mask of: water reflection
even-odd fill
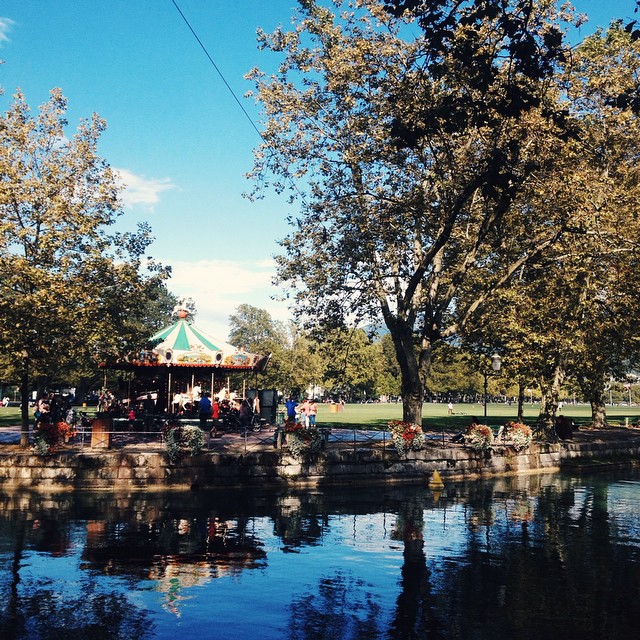
[[[448,486],[439,495],[421,487],[390,489],[333,489],[322,492],[240,492],[117,496],[88,494],[47,497],[26,494],[0,496],[0,638],[172,638],[179,634],[195,638],[235,638],[258,634],[263,638],[313,639],[504,638],[632,638],[640,620],[637,607],[631,605],[640,595],[640,482],[635,474],[616,478],[600,476],[583,480],[553,475],[538,475]]]

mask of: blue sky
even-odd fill
[[[171,0],[1,0],[0,11],[0,85],[6,92],[0,99],[2,112],[19,86],[33,110],[48,98],[49,89],[60,86],[69,103],[70,134],[80,120],[96,112],[108,121],[108,129],[101,139],[100,154],[121,173],[128,185],[122,224],[131,227],[144,219],[151,223],[156,239],[149,253],[174,268],[168,287],[177,295],[193,297],[198,309],[197,325],[221,339],[227,339],[228,316],[243,302],[267,309],[275,319],[287,319],[286,306],[269,298],[279,292],[270,286],[278,239],[287,234],[286,215],[293,213],[283,198],[273,194],[253,204],[241,195],[252,187],[243,175],[252,168],[252,149],[260,143],[258,135],[203,52]],[[253,65],[268,70],[274,60],[256,48],[255,33],[257,26],[271,32],[278,24],[288,25],[296,0],[175,0],[254,122],[260,127],[257,107],[242,95],[253,87],[242,77]],[[591,17],[580,33],[584,36],[613,19],[633,17],[634,0],[575,0],[574,6]]]

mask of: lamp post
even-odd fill
[[[502,360],[500,354],[494,353],[491,357],[491,370],[487,369],[484,370],[484,417],[487,417],[488,386],[488,378],[491,371],[496,372],[497,375],[501,368]]]

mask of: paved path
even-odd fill
[[[20,426],[4,427],[0,427],[0,444],[20,444]]]

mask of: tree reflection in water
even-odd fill
[[[73,596],[56,584],[52,585],[50,580],[22,578],[21,567],[24,548],[24,522],[18,525],[18,532],[11,571],[11,581],[7,590],[4,586],[0,591],[6,607],[0,609],[0,636],[4,640],[60,640],[77,638],[123,640],[133,638],[143,639],[153,634],[154,629],[147,613],[134,605],[128,597],[118,591],[106,591],[98,588],[95,581],[89,576],[84,579],[77,590],[80,595]]]
[[[52,638],[153,638],[155,625],[163,624],[162,633],[189,629],[189,638],[206,637],[214,610],[216,639],[244,637],[237,626],[267,639],[318,640],[331,638],[372,640],[439,639],[509,640],[631,638],[640,626],[640,607],[631,606],[640,598],[640,513],[637,480],[614,484],[603,476],[587,481],[558,476],[530,476],[448,486],[439,499],[424,487],[272,493],[230,491],[210,494],[113,496],[80,494],[68,497],[0,496],[0,640]],[[628,490],[629,508],[621,499]]]
[[[288,627],[288,640],[323,640],[333,638],[343,640],[372,640],[379,638],[382,622],[379,618],[380,606],[363,581],[341,574],[336,574],[321,580],[316,594],[309,593],[294,597],[291,608],[291,614]]]

